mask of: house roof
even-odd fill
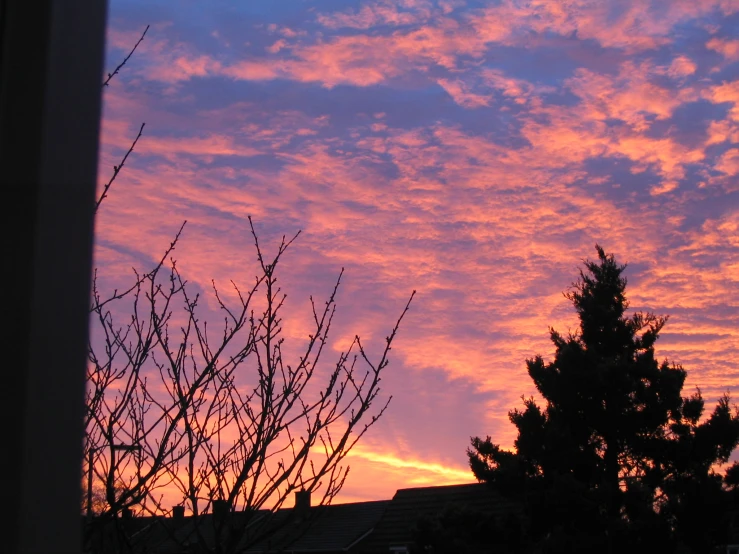
[[[247,549],[248,553],[274,552],[293,552],[297,553],[324,552],[346,552],[356,543],[365,537],[377,524],[391,501],[385,500],[312,507],[305,518],[297,521],[293,518],[292,509],[278,510],[273,523],[275,531],[263,540]]]
[[[277,552],[306,553],[333,553],[346,552],[356,543],[365,537],[375,526],[391,501],[390,500],[311,507],[304,517],[299,517],[292,508],[278,510],[275,514],[266,510],[255,513],[250,518],[243,512],[230,512],[228,525],[224,529],[226,541],[230,532],[243,533],[238,539],[233,535],[238,544],[235,551],[253,554]],[[142,518],[135,518],[138,528],[132,538],[133,543],[147,546],[148,551],[164,554],[200,551],[200,539],[212,548],[216,534],[216,525],[212,514],[204,514],[195,519],[191,515],[176,522],[172,518],[151,519],[146,526]]]
[[[329,554],[343,552],[387,554],[392,546],[411,546],[414,528],[420,517],[437,515],[450,505],[501,517],[513,513],[521,515],[523,508],[521,504],[504,498],[484,484],[457,485],[399,489],[391,500],[374,501],[311,507],[303,513],[292,508],[277,511],[237,512],[228,513],[225,540],[233,539],[238,553],[263,554],[274,552]],[[198,552],[200,539],[212,547],[216,536],[215,521],[211,513],[194,518],[190,516],[179,519],[167,518],[133,518],[125,522],[132,544],[146,547],[147,552],[170,553]]]
[[[522,504],[503,498],[484,483],[402,489],[398,490],[372,534],[361,545],[360,552],[387,552],[391,546],[410,546],[413,541],[413,529],[420,517],[436,515],[448,506],[464,507],[477,511],[486,512],[495,516],[502,516],[512,513],[520,514],[523,510]]]
[[[168,536],[154,548],[150,541],[150,550],[162,554],[179,554],[185,552],[199,552],[203,550],[201,542],[205,543],[208,549],[214,549],[217,537],[224,541],[234,540],[237,544],[236,551],[244,551],[242,544],[246,544],[255,535],[261,536],[265,525],[273,515],[267,509],[254,512],[232,512],[224,515],[229,519],[225,522],[215,518],[212,513],[202,514],[196,517],[188,516],[181,519],[179,524],[173,531],[169,530]]]
[[[118,551],[125,547],[135,551],[159,552],[163,545],[172,539],[187,522],[186,518],[181,520],[162,516],[141,516],[132,518],[121,517],[112,519],[106,518],[96,518],[92,523],[92,528],[88,527],[89,522],[85,517],[82,524],[91,532],[90,543],[85,546],[95,552]]]

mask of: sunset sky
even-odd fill
[[[326,298],[342,266],[345,270],[332,346],[338,352],[354,334],[380,347],[413,290],[418,292],[392,351],[382,390],[393,397],[389,410],[350,456],[352,471],[339,502],[390,498],[397,488],[473,481],[464,452],[472,435],[487,435],[509,447],[515,435],[506,413],[535,391],[524,369],[527,357],[552,354],[547,327],[574,331],[577,318],[562,294],[575,279],[583,259],[596,257],[596,242],[625,262],[631,308],[671,316],[657,345],[657,356],[682,364],[689,374],[685,395],[700,387],[710,407],[725,390],[739,395],[739,0],[367,0],[284,0],[214,1],[110,0],[106,70],[118,64],[149,24],[151,28],[136,53],[104,92],[100,182],[105,182],[144,121],[145,132],[97,217],[96,265],[104,285],[111,289],[130,280],[132,266],[146,269],[164,250],[184,219],[189,221],[176,254],[181,271],[194,286],[252,282],[256,263],[247,218],[250,214],[267,249],[274,249],[283,234],[303,233],[285,256],[281,283],[288,296],[287,339],[301,341],[311,295]],[[210,303],[210,318],[222,320]]]

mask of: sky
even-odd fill
[[[352,471],[338,502],[391,498],[397,488],[472,482],[465,452],[471,436],[489,436],[506,447],[516,438],[506,413],[536,391],[526,373],[525,360],[539,354],[551,360],[550,326],[564,333],[577,327],[574,311],[563,295],[598,244],[625,264],[631,308],[670,316],[657,345],[657,357],[681,364],[688,372],[685,395],[700,387],[710,407],[725,392],[739,393],[739,0],[395,0],[292,0],[214,1],[110,0],[106,70],[111,72],[150,24],[140,48],[105,90],[99,181],[105,183],[144,121],[145,132],[97,216],[95,260],[102,284],[112,289],[131,279],[131,267],[147,268],[166,248],[184,219],[188,222],[175,254],[181,271],[194,287],[252,282],[256,261],[247,218],[251,216],[266,250],[276,248],[283,234],[302,233],[285,255],[281,285],[288,295],[286,339],[303,342],[309,295],[327,299],[341,268],[345,269],[330,346],[335,356],[356,333],[368,344],[380,348],[413,290],[418,292],[396,338],[382,384],[382,397],[393,396],[389,409],[349,457]],[[212,302],[206,304],[204,317],[222,320]]]

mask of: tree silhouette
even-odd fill
[[[288,347],[282,332],[282,311],[286,297],[278,285],[278,268],[292,241],[284,239],[273,256],[267,259],[252,226],[259,271],[252,285],[244,291],[234,284],[229,299],[213,285],[212,300],[225,315],[220,326],[210,326],[200,314],[201,295],[193,292],[173,259],[166,260],[179,239],[179,233],[155,269],[136,277],[133,288],[102,298],[94,281],[92,311],[97,340],[91,341],[89,351],[86,430],[86,470],[88,490],[104,488],[106,503],[88,527],[88,538],[128,508],[142,515],[167,515],[171,507],[162,503],[161,490],[177,491],[178,501],[193,515],[200,548],[205,552],[232,552],[260,539],[271,523],[260,510],[276,511],[298,490],[317,493],[319,505],[329,503],[340,491],[350,470],[344,460],[353,447],[386,410],[391,397],[381,398],[380,381],[409,300],[375,360],[370,358],[359,336],[331,361],[324,361],[334,317],[341,272],[326,302],[318,303],[311,298],[312,328],[301,345]],[[218,502],[228,510],[247,514],[232,528],[228,518],[219,519],[209,535],[200,530],[198,521],[213,526],[200,516],[213,512]],[[128,310],[122,322],[115,316]]]
[[[431,552],[438,554],[475,554],[492,551],[498,554],[518,554],[521,550],[522,537],[520,518],[515,514],[511,513],[501,517],[495,514],[463,505],[450,504],[444,507],[438,514],[420,516],[412,528],[413,541],[412,554]]]
[[[504,493],[524,496],[528,501],[532,537],[549,552],[614,551],[618,547],[654,548],[665,553],[679,541],[696,552],[708,551],[725,530],[726,486],[713,468],[726,462],[739,442],[739,412],[731,410],[728,395],[722,397],[711,415],[703,419],[704,401],[699,391],[685,399],[681,395],[686,373],[682,366],[655,359],[654,345],[667,318],[640,312],[627,315],[625,267],[597,246],[598,261],[587,261],[579,279],[565,295],[572,303],[579,317],[579,331],[566,337],[550,328],[550,335],[555,348],[555,359],[548,363],[539,355],[527,361],[528,372],[545,403],[541,408],[534,398],[524,399],[524,408],[511,410],[508,417],[518,430],[514,451],[506,451],[489,439],[473,438],[468,454],[471,468],[478,479],[490,483]],[[710,500],[710,509],[699,508]]]
[[[185,279],[174,257],[185,223],[157,261],[146,272],[134,270],[130,287],[104,292],[95,273],[91,302],[91,339],[89,343],[82,476],[83,482],[86,550],[106,552],[147,550],[151,545],[135,545],[128,529],[120,521],[121,513],[160,516],[174,512],[162,499],[166,489],[190,514],[198,552],[233,552],[257,541],[276,527],[270,516],[298,491],[313,492],[318,504],[329,504],[341,490],[350,469],[344,460],[353,447],[385,411],[392,397],[381,394],[380,384],[398,328],[412,301],[413,293],[375,356],[369,356],[359,335],[336,356],[329,344],[343,268],[324,302],[310,301],[312,311],[305,339],[298,345],[285,341],[282,315],[286,297],[278,282],[284,255],[298,236],[284,238],[270,257],[265,250],[249,217],[257,266],[254,280],[243,287],[231,282],[231,291],[223,292],[213,283],[209,298]],[[143,125],[95,203],[98,212],[145,129]],[[223,314],[220,322],[205,322],[201,308],[206,300]],[[129,54],[102,84],[106,87],[143,40],[146,30]],[[206,517],[218,510],[242,513],[237,524],[229,517]],[[108,541],[112,526],[116,539]]]

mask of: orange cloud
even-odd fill
[[[347,28],[366,29],[380,25],[392,25],[396,26],[416,23],[430,15],[430,11],[427,3],[423,3],[425,8],[419,14],[419,9],[413,12],[399,11],[397,3],[383,2],[365,4],[356,12],[336,12],[328,14],[318,14],[317,19],[320,24],[331,29]]]
[[[576,34],[578,38],[595,40],[603,47],[623,49],[629,53],[653,49],[671,42],[670,32],[675,24],[710,13],[719,6],[726,12],[732,10],[726,2],[714,1],[696,3],[683,0],[678,0],[662,5],[657,9],[649,2],[634,0],[620,4],[618,11],[613,11],[607,3],[578,0],[566,3],[538,0],[522,4],[510,0],[485,8],[469,18],[479,35],[488,40],[523,43],[528,39],[525,32],[530,31],[541,34],[553,32],[565,37]]]
[[[723,39],[715,37],[706,42],[706,47],[719,53],[728,60],[735,60],[739,59],[739,39]]]
[[[575,76],[567,81],[567,85],[575,94],[581,98],[589,119],[601,119],[614,118],[619,119],[630,125],[637,131],[644,131],[651,126],[649,118],[662,119],[669,118],[677,107],[687,101],[697,99],[697,95],[689,88],[681,88],[677,94],[674,90],[656,85],[651,79],[656,75],[654,68],[648,64],[637,65],[631,62],[625,62],[620,68],[616,77],[596,73],[583,69],[575,70]],[[686,58],[677,64],[682,72],[690,68]],[[674,63],[668,72],[673,72]]]
[[[470,92],[464,82],[460,80],[437,79],[437,82],[454,100],[459,105],[466,108],[476,108],[490,105],[491,98],[486,96],[477,94]]]
[[[436,484],[440,485],[458,483],[473,482],[474,478],[468,468],[456,467],[449,467],[442,464],[428,461],[401,457],[391,452],[374,452],[359,446],[352,451],[351,457],[359,458],[397,470],[406,471],[416,475],[415,479],[418,484]]]
[[[731,82],[726,82],[720,85],[711,87],[703,94],[706,98],[715,103],[727,103],[732,104],[728,115],[735,121],[739,121],[739,79]]]
[[[684,168],[686,164],[699,162],[705,158],[702,149],[690,149],[670,139],[653,139],[640,136],[624,136],[619,139],[617,143],[611,146],[610,150],[615,153],[621,154],[640,165],[653,165],[668,179],[673,178],[680,179],[684,177]]]
[[[735,143],[739,143],[739,125],[731,121],[725,120],[727,121],[711,121],[708,128],[706,145],[719,144],[723,142],[728,141]]]
[[[529,82],[523,79],[513,78],[504,74],[502,70],[484,69],[480,73],[480,77],[483,82],[492,89],[500,91],[505,96],[511,98],[518,104],[523,104],[543,93],[548,92],[553,92],[553,87],[541,86],[536,86]]]
[[[719,157],[715,165],[715,169],[730,176],[734,176],[739,175],[739,148],[734,148],[729,150]]]
[[[682,55],[675,58],[668,69],[668,74],[674,78],[684,77],[694,74],[697,68],[696,64],[689,58],[686,56]]]
[[[335,354],[358,332],[375,348],[381,347],[391,322],[413,288],[419,292],[393,350],[382,391],[396,395],[389,411],[351,459],[354,470],[342,499],[389,498],[399,487],[462,481],[468,475],[464,453],[468,434],[489,434],[508,447],[515,436],[505,413],[535,391],[525,372],[525,358],[552,354],[548,325],[567,333],[578,321],[562,294],[576,277],[581,258],[592,257],[596,241],[628,263],[632,307],[672,315],[657,353],[684,364],[709,399],[736,385],[739,376],[730,364],[739,352],[735,302],[739,257],[737,209],[733,200],[739,161],[739,91],[727,64],[721,84],[701,65],[705,51],[682,47],[674,26],[700,16],[734,9],[732,2],[668,2],[657,11],[650,2],[625,2],[617,13],[596,2],[503,1],[477,9],[458,3],[367,2],[353,12],[321,13],[318,32],[267,24],[262,43],[248,55],[207,56],[193,46],[158,37],[141,45],[143,62],[107,91],[100,180],[119,162],[140,121],[147,121],[147,131],[98,216],[96,254],[105,282],[114,288],[128,279],[131,266],[142,267],[156,258],[184,218],[190,221],[175,254],[188,281],[200,291],[211,283],[251,283],[255,264],[246,216],[254,216],[266,250],[273,249],[283,234],[304,231],[286,257],[280,285],[289,298],[283,330],[290,341],[304,338],[310,322],[309,294],[321,299],[342,266],[347,270],[328,350]],[[215,109],[188,80],[216,78],[225,102]],[[537,53],[561,47],[562,67],[543,67]],[[217,309],[203,296],[204,319],[219,321]],[[731,56],[732,46],[712,40],[708,47]],[[347,101],[353,87],[363,87],[361,105]],[[453,109],[439,86],[458,104],[476,112]],[[512,61],[496,57],[500,51],[522,54]],[[253,81],[247,93],[229,81]],[[130,47],[128,35],[120,34],[113,43]],[[709,111],[700,98],[723,106]],[[300,88],[290,81],[320,85]]]
[[[246,80],[292,79],[304,82],[318,82],[329,88],[341,83],[367,87],[396,77],[411,68],[423,71],[427,66],[435,65],[448,69],[455,69],[463,56],[481,58],[492,44],[530,46],[532,32],[542,36],[549,32],[570,36],[575,32],[579,38],[597,40],[602,46],[630,51],[648,50],[670,42],[668,35],[673,26],[687,19],[709,13],[718,6],[730,10],[719,2],[687,3],[682,0],[669,3],[666,10],[655,11],[645,2],[629,2],[615,18],[605,5],[579,0],[566,5],[540,0],[522,6],[510,0],[478,10],[473,10],[460,22],[448,16],[451,4],[440,11],[426,2],[404,2],[406,11],[399,9],[397,4],[383,1],[364,3],[358,12],[319,13],[316,20],[330,30],[349,28],[365,30],[381,25],[405,26],[410,28],[382,35],[340,35],[311,44],[291,44],[281,38],[265,49],[272,57],[288,50],[292,56],[244,59],[226,64],[209,56],[195,54],[182,44],[168,44],[152,40],[142,49],[155,54],[161,61],[145,73],[151,79],[175,83],[195,77],[220,74]],[[695,72],[695,62],[684,56],[677,56],[668,70],[674,77],[685,77]],[[290,39],[305,34],[272,25],[268,29]],[[713,39],[709,45],[731,53],[733,45]],[[113,36],[114,44],[123,46],[131,37],[120,33]]]
[[[195,156],[254,156],[262,153],[253,147],[236,145],[231,136],[217,135],[212,135],[202,138],[190,137],[186,138],[164,137],[146,137],[146,153],[158,154],[167,157],[177,156],[183,154]]]

